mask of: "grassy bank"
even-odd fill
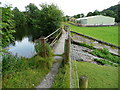
[[[50,63],[50,62],[49,63],[45,61],[50,61],[50,59],[52,62],[52,58],[47,58],[45,59],[39,56],[35,56],[29,59],[23,58],[18,58],[14,56],[10,55],[7,55],[3,57],[3,69],[2,67],[3,71],[2,69],[3,74],[2,72],[3,76],[3,88],[34,88],[38,85],[39,85],[40,82],[49,71],[51,66]]]
[[[66,64],[64,67],[61,63],[61,65],[58,72],[57,76],[56,76],[52,86],[52,88],[70,88],[70,71],[69,64]]]
[[[81,27],[75,26],[67,23],[63,23],[70,26],[71,30],[76,32],[79,33],[92,37],[97,39],[100,40],[113,44],[118,46],[118,27],[117,26],[103,27]]]
[[[73,73],[75,73],[75,69],[76,71],[77,69],[78,75],[79,78],[81,75],[85,75],[89,78],[88,87],[89,88],[118,88],[118,69],[117,67],[107,66],[103,66],[90,63],[84,62],[80,62],[74,61],[72,62],[74,66],[73,65],[74,70]],[[78,82],[78,81],[77,79],[73,79],[74,81],[72,82]],[[76,88],[76,85],[74,85],[74,88]],[[76,65],[76,69],[75,68],[75,63]]]
[[[39,85],[42,80],[49,71],[50,71],[53,61],[52,54],[53,56],[52,50],[48,44],[45,44],[46,50],[46,56],[47,54],[46,58],[43,58],[42,54],[43,52],[43,47],[40,42],[36,42],[35,47],[37,54],[33,57],[28,59],[28,58],[19,57],[8,54],[5,54],[3,57],[3,64],[2,62],[3,66],[2,68],[3,82],[3,88],[34,88]]]

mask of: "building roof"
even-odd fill
[[[114,18],[112,17],[100,15],[95,15],[97,16],[92,16],[80,18],[79,18],[75,20],[80,20],[92,18],[99,17],[103,17]]]

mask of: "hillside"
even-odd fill
[[[118,13],[118,7],[120,7],[120,4],[116,5],[115,5],[103,10],[103,11],[110,10],[115,11],[113,12]]]
[[[120,4],[116,5],[115,5],[103,10],[102,12],[101,10],[101,14],[105,15],[106,16],[114,17],[116,22],[120,22],[120,17],[119,19],[120,15]]]

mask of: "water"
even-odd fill
[[[18,57],[22,57],[20,56],[24,57],[29,58],[35,55],[36,51],[35,53],[35,47],[34,46],[35,44],[34,43],[29,41],[28,37],[25,37],[21,40],[23,41],[15,41],[15,45],[10,44],[9,47],[8,51],[12,53],[10,54],[17,55]]]
[[[13,34],[15,38],[15,42],[12,43],[7,47],[9,52],[13,55],[17,55],[19,57],[23,57],[30,58],[36,54],[35,47],[34,48],[35,45],[34,40],[38,38],[42,35],[41,31],[38,29],[37,29],[30,27],[20,27],[16,29],[16,33]]]

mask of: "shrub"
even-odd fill
[[[47,69],[50,69],[52,65],[52,61],[53,61],[52,57],[43,58],[43,57],[37,55],[37,56],[34,57],[30,59],[29,64],[30,67],[33,68],[46,68],[47,66]]]
[[[43,52],[44,50],[43,45],[40,41],[36,41],[35,46],[35,47],[37,54],[41,56],[42,58],[43,56]],[[53,56],[53,52],[50,46],[48,45],[50,44],[45,43],[46,53],[47,57],[49,57]]]
[[[2,71],[3,75],[8,74],[14,73],[20,71],[24,70],[28,68],[27,60],[24,58],[19,58],[15,56],[8,54],[7,54],[3,56],[2,69]]]

